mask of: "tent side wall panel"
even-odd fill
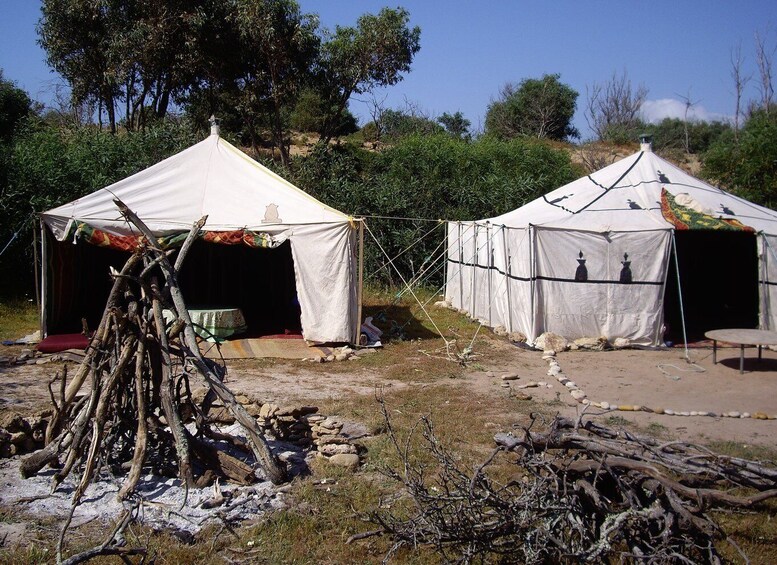
[[[349,223],[337,224],[314,224],[294,227],[290,237],[292,249],[298,297],[300,304],[303,335],[306,340],[317,342],[351,342],[358,326],[358,256],[357,245],[358,229],[354,229]]]
[[[662,290],[669,253],[670,231],[603,233],[558,230],[537,228],[536,267],[537,316],[543,331],[549,331],[571,338],[604,336],[610,339],[622,337],[641,345],[657,345],[663,319]]]
[[[777,236],[763,234],[758,239],[760,263],[759,291],[760,307],[760,327],[764,329],[773,330],[777,329]]]

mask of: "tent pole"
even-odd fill
[[[761,272],[760,279],[759,314],[760,329],[770,329],[771,323],[768,313],[768,288],[767,284],[768,270],[767,259],[768,261],[768,242],[764,234],[760,233],[760,239],[759,268]]]
[[[680,306],[681,322],[683,333],[685,359],[690,362],[688,347],[684,309],[679,268],[679,263],[676,244],[675,233],[673,229],[672,234],[672,243],[676,272],[678,292]]]
[[[33,234],[33,244],[34,266],[35,297],[36,305],[40,315],[40,309],[41,305],[40,298],[40,282],[39,278],[40,276],[38,271],[39,267],[38,238],[38,231],[34,225],[32,230]]]
[[[476,301],[475,297],[476,293],[476,272],[479,264],[478,241],[478,228],[477,223],[473,222],[473,264],[471,280],[471,286],[470,293],[471,297],[470,302],[470,316],[476,319],[478,317],[475,311],[476,307]]]
[[[462,226],[461,221],[457,221],[458,235],[459,264],[458,274],[459,276],[459,301],[458,305],[459,309],[464,309],[463,298],[463,277],[464,261],[463,254],[462,231]]]
[[[47,290],[48,286],[47,275],[48,258],[47,239],[45,231],[45,224],[41,219],[40,223],[41,245],[41,260],[40,295],[40,320],[41,338],[47,337],[47,328],[46,323],[48,303],[47,302]]]
[[[503,224],[501,228],[502,233],[505,273],[504,278],[505,278],[507,301],[507,308],[508,312],[507,317],[507,332],[513,332],[512,319],[512,310],[510,274],[510,263],[509,261],[510,255],[507,248],[508,242],[506,235],[506,228]]]
[[[537,231],[530,223],[528,228],[529,232],[529,274],[530,286],[529,291],[531,294],[531,327],[529,331],[532,335],[527,337],[533,341],[537,332],[537,321],[535,318],[535,314],[537,298],[536,294],[537,284],[535,279],[536,271],[534,267],[534,262],[537,251],[535,248],[537,235]]]
[[[493,274],[493,247],[492,232],[490,224],[486,224],[486,233],[487,241],[486,250],[488,254],[487,260],[488,268],[488,315],[489,327],[493,327],[492,314],[492,304],[493,298],[492,294]]]
[[[364,241],[364,220],[360,218],[359,222],[358,235],[359,239],[358,244],[358,275],[357,298],[357,321],[355,331],[355,338],[354,345],[358,346],[360,344],[363,294],[363,263]]]

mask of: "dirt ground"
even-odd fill
[[[745,374],[739,375],[739,349],[726,348],[718,351],[718,364],[713,366],[711,349],[689,349],[691,364],[685,362],[683,349],[662,350],[572,351],[560,353],[557,358],[562,371],[594,402],[605,401],[612,405],[637,405],[682,411],[765,413],[777,417],[777,353],[765,350],[759,363],[755,349],[746,349]],[[372,395],[378,389],[434,386],[420,372],[414,359],[408,358],[400,369],[411,377],[396,378],[398,366],[364,359],[322,365],[299,361],[229,361],[228,385],[236,392],[242,392],[262,401],[315,404],[327,399],[341,400],[354,395]],[[548,365],[541,352],[525,350],[501,341],[491,340],[491,353],[476,357],[459,378],[445,379],[444,385],[464,395],[473,392],[486,396],[500,397],[531,381],[543,381],[552,386],[523,389],[547,410],[575,416],[585,407],[570,396],[569,391],[548,373]],[[725,441],[773,447],[777,421],[703,416],[675,416],[642,412],[606,411],[589,407],[585,414],[612,424],[627,422],[680,439],[697,442]],[[48,382],[59,367],[59,363],[0,367],[0,411],[13,410],[25,413],[49,406]],[[509,372],[517,373],[520,378],[509,382],[511,389],[504,388],[500,375]]]

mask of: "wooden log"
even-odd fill
[[[258,424],[236,400],[233,393],[222,383],[220,378],[206,362],[199,349],[188,311],[177,281],[176,272],[164,253],[158,246],[152,232],[125,204],[118,199],[113,200],[123,215],[141,231],[148,241],[150,249],[161,259],[159,264],[170,292],[171,298],[180,318],[184,320],[185,324],[181,341],[187,357],[194,365],[225,406],[232,411],[236,419],[247,431],[254,455],[268,479],[275,484],[281,484],[288,480],[286,469],[269,448]],[[189,234],[190,238],[194,237],[194,229]]]
[[[153,315],[159,340],[162,359],[161,368],[160,401],[162,409],[174,439],[179,468],[179,476],[182,481],[189,486],[194,486],[194,477],[191,467],[188,440],[177,409],[173,402],[173,384],[171,374],[171,359],[161,304],[156,296],[152,299]],[[156,282],[152,281],[152,289],[156,290]]]
[[[130,471],[116,497],[120,500],[124,500],[133,492],[139,480],[145,458],[148,438],[146,401],[144,387],[143,370],[145,358],[145,347],[146,343],[144,337],[146,330],[146,326],[141,326],[141,337],[138,342],[138,349],[136,353],[135,360],[134,387],[138,413],[134,452]]]
[[[232,481],[242,485],[246,485],[255,483],[257,479],[252,467],[236,458],[218,449],[210,443],[202,441],[190,436],[189,439],[192,446],[194,455],[202,462],[204,466],[209,468]]]
[[[82,386],[92,368],[96,355],[100,351],[109,331],[109,325],[110,313],[128,281],[127,277],[139,263],[141,258],[141,254],[135,253],[127,261],[120,272],[120,276],[116,276],[112,287],[99,325],[87,348],[85,356],[73,380],[69,383],[65,392],[64,401],[49,423],[46,433],[46,443],[50,442],[52,438],[58,435],[62,422],[62,418],[67,412],[68,407]]]

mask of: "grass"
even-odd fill
[[[38,311],[35,303],[25,300],[15,300],[10,302],[0,302],[0,340],[8,340],[20,338],[33,332],[39,328],[39,322]]]

